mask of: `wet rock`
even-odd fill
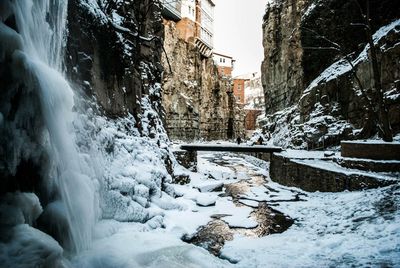
[[[176,184],[184,185],[190,183],[191,179],[190,181],[190,176],[188,175],[174,175],[173,178],[173,183]]]
[[[196,172],[197,168],[197,151],[176,150],[175,151],[174,149],[173,153],[177,160],[179,164],[188,169],[194,172]]]
[[[66,52],[66,61],[67,73],[71,80],[85,90],[86,94],[95,97],[98,103],[108,115],[113,117],[131,114],[136,115],[140,110],[140,101],[143,95],[152,93],[150,88],[156,83],[160,83],[162,68],[161,63],[163,27],[159,11],[159,5],[154,4],[154,0],[144,0],[139,3],[126,1],[111,8],[111,3],[107,9],[105,7],[89,8],[92,3],[86,4],[79,0],[73,0],[68,2],[68,18],[74,18],[68,20],[68,33]],[[118,27],[113,26],[118,24],[128,30],[120,32]],[[113,21],[116,16],[121,18],[121,22]]]

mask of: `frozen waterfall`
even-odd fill
[[[67,7],[67,0],[17,0],[9,2],[10,7],[15,17],[15,22],[18,33],[10,28],[6,29],[13,34],[15,39],[22,38],[22,48],[14,52],[13,57],[19,64],[19,71],[23,73],[22,78],[27,85],[39,96],[41,113],[45,124],[50,143],[49,152],[54,166],[50,175],[61,197],[61,203],[66,212],[66,218],[69,231],[67,240],[72,251],[78,252],[89,247],[92,239],[92,232],[96,217],[96,211],[95,184],[88,175],[83,172],[84,167],[74,141],[74,135],[71,130],[73,117],[72,109],[74,104],[73,91],[63,76],[62,72],[63,56],[63,49],[65,45],[65,31]],[[1,28],[8,27],[1,22]]]

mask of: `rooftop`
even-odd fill
[[[233,59],[233,57],[219,53],[215,52],[212,53],[215,55],[222,56],[223,57]]]

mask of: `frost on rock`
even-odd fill
[[[215,195],[201,193],[200,195],[199,193],[196,199],[196,204],[199,206],[208,207],[206,206],[211,206],[215,205],[217,198]]]
[[[20,267],[63,267],[64,260],[62,247],[50,236],[30,226],[34,223],[43,211],[38,198],[34,193],[23,193],[17,192],[15,193],[8,193],[1,197],[0,202],[0,262],[2,267],[17,267],[16,264]]]
[[[2,267],[18,267],[22,268],[37,267],[67,267],[65,259],[63,257],[63,249],[52,237],[26,224],[21,224],[12,228],[8,235],[7,243],[4,243],[4,241],[0,240],[0,262]]]
[[[300,112],[297,105],[260,119],[260,121],[266,131],[269,132],[271,137],[269,143],[285,148],[302,149],[316,149],[319,147],[328,147],[334,145],[338,138],[351,138],[353,135],[354,127],[345,120],[338,114],[337,115],[338,104],[332,103],[326,107],[320,103],[316,103],[313,112],[310,116],[309,120],[302,123],[300,119]]]
[[[150,210],[152,199],[161,197],[166,184],[170,183],[172,179],[166,163],[172,164],[174,158],[168,148],[169,141],[157,112],[153,108],[153,103],[146,96],[141,101],[142,113],[137,120],[131,115],[124,118],[119,118],[114,120],[97,115],[91,109],[85,114],[80,114],[74,124],[77,134],[77,142],[80,146],[81,153],[86,155],[99,177],[101,217],[103,219],[112,219],[123,222],[146,222],[156,216]]]
[[[25,223],[31,225],[39,216],[43,210],[40,204],[38,197],[33,193],[23,193],[18,192],[14,193],[8,193],[1,197],[0,198],[0,225],[12,226]]]

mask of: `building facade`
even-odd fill
[[[243,104],[245,103],[245,83],[250,80],[249,79],[241,76],[238,76],[233,79],[233,93],[235,96],[238,103]]]
[[[224,55],[219,53],[213,52],[213,60],[218,69],[219,76],[230,77],[232,76],[232,71],[234,67],[234,64],[235,60],[230,56]]]
[[[181,20],[182,16],[182,0],[161,0],[162,7],[162,14],[165,18],[177,21]]]
[[[187,42],[194,42],[202,55],[206,57],[211,57],[213,48],[214,26],[214,9],[215,5],[212,0],[162,0],[164,18],[176,21],[179,37]]]

